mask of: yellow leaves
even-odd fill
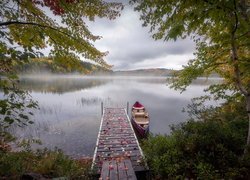
[[[37,49],[42,49],[46,47],[45,40],[43,36],[41,36],[41,34],[38,28],[34,26],[24,25],[18,25],[14,24],[9,26],[10,33],[10,37],[19,45],[22,47],[33,47]]]
[[[27,0],[19,1],[11,0],[6,6],[0,3],[0,8],[3,9],[3,14],[0,14],[0,18],[7,22],[1,22],[0,26],[3,26],[4,31],[0,30],[1,34],[6,30],[9,32],[8,37],[9,44],[16,43],[25,50],[35,54],[37,49],[43,49],[49,45],[53,47],[52,55],[56,55],[59,51],[63,52],[66,56],[69,51],[74,54],[70,59],[74,62],[82,56],[95,62],[105,67],[109,67],[103,58],[106,54],[101,52],[93,46],[92,42],[100,39],[100,36],[96,36],[91,33],[84,22],[84,16],[93,19],[98,16],[99,17],[113,19],[119,15],[119,11],[123,8],[121,3],[109,3],[101,0],[87,1],[60,1],[60,6],[64,11],[59,18],[55,18],[42,7],[40,2]]]

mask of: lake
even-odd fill
[[[198,79],[183,93],[171,89],[167,86],[165,77],[91,77],[75,76],[71,76],[24,76],[20,78],[20,86],[24,89],[29,91],[32,96],[38,103],[40,108],[34,111],[34,116],[32,117],[34,124],[24,128],[14,130],[19,137],[32,138],[39,138],[43,144],[33,146],[37,148],[47,147],[52,149],[56,146],[72,157],[77,158],[84,156],[92,156],[93,154],[99,128],[101,117],[101,101],[107,107],[125,107],[128,101],[130,106],[136,101],[140,101],[148,110],[150,117],[150,133],[170,134],[170,130],[169,125],[176,124],[186,121],[188,115],[181,110],[191,102],[191,98],[204,95],[203,89],[210,84],[219,82],[221,80],[216,78],[210,79]],[[213,104],[216,102],[210,102]]]

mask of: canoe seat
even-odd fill
[[[135,117],[145,117],[143,118],[148,117],[148,113],[146,112],[134,112],[133,110],[132,115]]]
[[[146,115],[145,112],[137,112],[133,114],[136,116],[145,116]]]
[[[135,120],[138,124],[143,124],[144,125],[149,124],[149,119],[148,118],[136,117]]]

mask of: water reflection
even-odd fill
[[[129,102],[131,106],[135,101],[139,101],[147,107],[151,119],[150,124],[150,132],[155,133],[170,133],[169,125],[185,121],[188,114],[182,113],[182,109],[189,103],[191,98],[205,94],[203,90],[208,84],[221,82],[221,79],[199,79],[182,94],[169,88],[166,84],[166,78],[162,77],[89,77],[71,76],[57,77],[55,76],[46,78],[28,77],[22,77],[20,86],[30,91],[33,98],[39,102],[40,109],[34,111],[34,117],[35,124],[29,126],[22,130],[19,129],[14,131],[21,137],[27,137],[40,138],[45,146],[51,148],[56,146],[69,155],[76,157],[93,154],[95,144],[99,128],[101,116],[101,101],[105,106],[120,107],[126,107],[126,103]]]
[[[94,82],[92,78],[85,78],[78,76],[72,76],[74,77],[66,76],[21,76],[20,78],[21,84],[21,88],[25,90],[34,91],[32,92],[52,93],[61,94],[67,92],[77,91],[82,89],[86,89],[101,85],[107,83],[108,79],[95,79]]]

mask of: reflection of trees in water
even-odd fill
[[[45,78],[47,79],[39,78],[21,78],[20,83],[20,87],[25,90],[37,92],[48,93],[54,93],[61,94],[67,92],[77,91],[79,90],[86,89],[102,85],[107,83],[109,81],[105,79],[95,79],[75,78]]]
[[[60,114],[62,110],[62,105],[61,103],[59,104],[54,104],[50,105],[46,104],[46,106],[44,105],[40,105],[39,108],[39,114],[43,114],[43,115],[47,114],[51,115],[54,114]]]
[[[42,121],[35,121],[35,123],[31,125],[27,126],[24,126],[21,128],[15,125],[9,128],[8,131],[16,137],[17,137],[17,140],[28,139],[32,140],[33,139],[39,139],[42,137],[44,137],[44,134],[49,135],[61,135],[65,134],[65,132],[62,128],[58,127],[57,126],[54,120],[52,121],[44,120]]]
[[[99,104],[104,100],[102,99],[97,97],[89,98],[83,98],[83,97],[79,99],[76,101],[76,104],[81,106],[84,107],[82,106],[87,106]]]
[[[131,81],[140,83],[141,81],[141,83],[156,84],[166,84],[167,82],[167,77],[150,77],[144,76],[146,77],[127,77],[127,80],[126,78],[118,79],[120,81],[122,80],[127,81]]]
[[[110,97],[104,98],[95,97],[91,98],[85,98],[83,97],[79,99],[76,102],[76,104],[82,106],[80,107],[95,105],[100,105],[102,101],[104,104],[108,104],[112,102],[112,99]]]
[[[195,80],[193,80],[191,85],[208,85],[215,84],[219,84],[223,82],[223,79],[221,78],[199,78]]]
[[[17,137],[18,137],[19,140],[23,138],[28,139],[39,138],[44,137],[44,134],[51,135],[58,135],[64,134],[64,132],[62,128],[56,126],[61,122],[61,117],[62,105],[53,104],[53,105],[40,106],[39,109],[34,110],[34,112],[35,116],[33,120],[34,124],[31,124],[27,126],[24,126],[21,128],[15,124],[8,129],[9,132]]]
[[[137,76],[139,77],[133,76],[135,77],[131,76],[123,77],[125,76],[122,76],[118,77],[114,77],[114,81],[128,81],[141,83],[150,84],[167,84],[172,81],[172,77],[167,77],[169,76],[164,77],[144,76]],[[208,85],[220,83],[224,80],[221,78],[205,78],[202,77],[198,78],[192,82],[192,85]]]
[[[133,81],[153,84],[157,83],[158,84],[165,84],[166,82],[166,78],[138,77],[120,77],[88,78],[84,78],[78,77],[80,78],[68,77],[48,77],[48,76],[44,78],[42,77],[24,77],[20,79],[20,87],[25,90],[37,92],[48,93],[54,93],[61,94],[66,92],[79,91],[77,90],[87,89],[103,85],[109,82],[116,81]],[[92,102],[88,102],[86,103],[90,103]]]

